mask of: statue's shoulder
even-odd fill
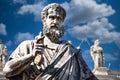
[[[94,48],[94,45],[93,45],[89,48],[92,49]]]
[[[27,54],[26,50],[27,52],[26,48],[30,48],[31,47],[33,42],[35,41],[33,40],[24,40],[26,41],[22,41],[18,46],[11,54],[9,58],[9,60],[14,59],[12,58],[17,58],[18,56],[18,58]]]
[[[28,44],[32,42],[35,42],[35,40],[26,40],[20,43],[26,44],[24,43]]]
[[[31,45],[36,41],[34,40],[24,40],[26,41],[21,42],[19,46],[24,46]]]
[[[99,50],[103,51],[101,50],[103,50],[102,47],[99,46]]]
[[[61,41],[61,44],[65,45],[65,46],[70,48],[74,50],[77,50],[77,48],[73,46],[72,42],[69,40],[63,40],[65,41]]]
[[[60,44],[71,46],[72,46],[72,45],[71,41],[67,40],[69,41],[65,40],[61,40],[63,41],[60,41]]]

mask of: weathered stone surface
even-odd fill
[[[99,46],[100,42],[97,38],[97,41],[96,39],[93,46],[91,46],[90,51],[91,56],[94,62],[94,69],[101,67],[104,67],[104,56],[102,47]]]
[[[7,46],[3,44],[1,38],[0,40],[0,68],[3,68],[5,64],[7,57]]]
[[[98,67],[100,68],[96,68],[93,72],[94,74],[99,75],[108,75],[108,71],[110,71],[105,67]]]
[[[105,67],[98,67],[100,68],[96,68],[93,72],[99,80],[120,80],[120,72],[116,71],[113,71],[109,70]]]
[[[4,73],[0,71],[0,80],[9,80],[7,79],[6,79],[4,74],[2,74]]]
[[[65,30],[64,29],[64,25],[63,25],[66,14],[66,12],[62,6],[56,3],[53,3],[48,5],[42,10],[41,14],[42,16],[44,35],[41,33],[33,40],[28,40],[21,43],[15,50],[11,55],[9,59],[10,59],[6,64],[3,70],[7,77],[14,80],[18,79],[21,80],[67,80],[65,79],[70,80],[98,80],[93,74],[86,64],[82,57],[80,49],[76,49],[71,43],[72,42],[61,40],[60,42],[59,38],[63,36]]]
[[[96,75],[96,77],[100,80],[120,80],[120,78],[115,76],[103,75]]]

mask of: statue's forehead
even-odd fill
[[[51,15],[57,15],[62,16],[61,12],[58,10],[51,8],[48,10],[48,14]]]
[[[96,40],[96,42],[99,42],[99,40]]]
[[[97,40],[94,42],[99,44],[100,42],[101,41]]]

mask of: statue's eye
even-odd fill
[[[59,21],[63,19],[61,17],[57,17],[57,21],[58,19]]]
[[[55,16],[49,16],[50,19],[53,20],[55,19]]]

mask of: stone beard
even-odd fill
[[[53,40],[53,41],[58,39],[59,38],[63,36],[64,32],[64,26],[62,25],[61,27],[57,27],[57,24],[56,26],[52,26],[48,27],[45,22],[44,27],[44,33],[49,39]]]

